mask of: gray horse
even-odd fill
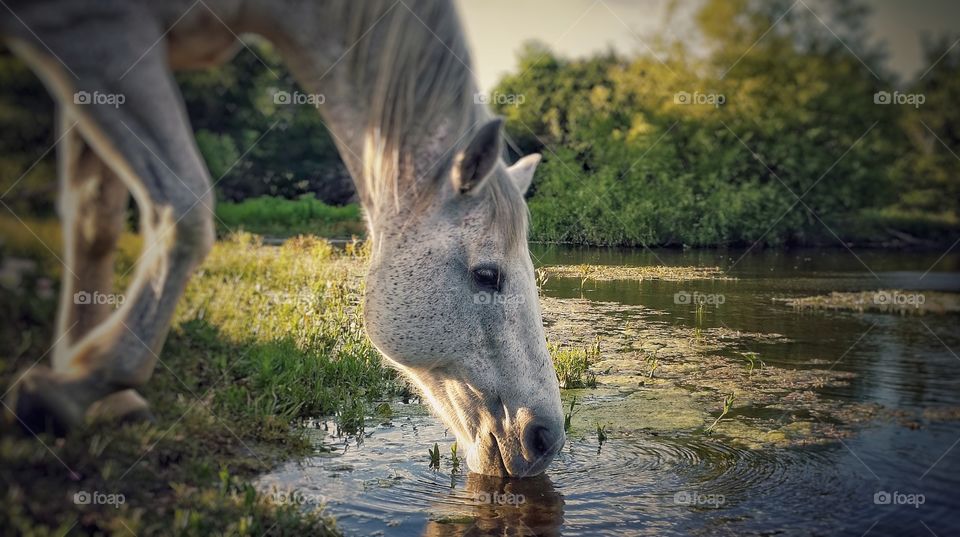
[[[473,472],[516,477],[542,473],[565,441],[558,385],[545,342],[532,265],[526,243],[527,211],[523,197],[540,158],[533,154],[508,167],[501,158],[501,124],[479,100],[460,21],[450,2],[435,0],[194,0],[158,2],[121,0],[8,0],[0,12],[0,36],[39,75],[58,104],[60,205],[65,240],[64,271],[53,363],[27,370],[4,405],[7,417],[30,429],[48,423],[63,431],[95,417],[122,417],[147,411],[147,403],[136,391],[152,374],[178,300],[193,270],[201,263],[214,241],[212,182],[197,150],[171,70],[211,67],[229,59],[241,45],[238,33],[260,34],[275,45],[307,94],[294,96],[317,105],[352,176],[366,216],[372,251],[364,310],[368,335],[384,356],[412,380],[455,435]],[[111,292],[114,244],[122,230],[127,199],[131,193],[140,210],[144,248],[121,308],[75,302],[77,292]]]

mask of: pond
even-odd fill
[[[796,309],[776,299],[893,288],[908,298],[934,291],[960,293],[960,255],[847,250],[735,251],[624,250],[535,246],[532,252],[538,266],[572,265],[718,267],[731,279],[666,280],[550,277],[542,287],[548,339],[574,346],[600,337],[602,361],[591,365],[598,375],[596,387],[564,391],[565,406],[577,397],[567,443],[544,477],[525,480],[486,479],[453,467],[449,451],[454,437],[419,403],[392,404],[389,413],[370,418],[362,436],[337,435],[333,422],[320,420],[311,431],[323,451],[308,460],[289,462],[258,481],[281,500],[323,504],[347,535],[825,535],[945,535],[960,527],[960,336],[957,313],[895,313],[866,310]],[[427,452],[436,442],[444,456],[439,469],[432,469]],[[716,425],[727,392],[737,393],[729,412]]]

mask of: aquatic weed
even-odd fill
[[[733,403],[735,398],[735,394],[731,394],[726,396],[724,400],[722,412],[715,420],[704,432],[711,433],[715,428],[725,416],[729,413],[732,408]]]
[[[765,363],[759,358],[759,354],[751,351],[752,352],[739,352],[745,358],[748,363],[748,372],[751,377],[753,373],[757,364],[759,364],[761,370],[765,367]]]
[[[596,429],[598,438],[599,446],[602,446],[608,439],[607,426],[597,423]]]
[[[571,426],[572,418],[576,413],[575,409],[577,402],[576,396],[574,396],[571,401],[570,405],[569,410],[565,415],[564,420],[564,431],[567,432],[570,430]]]
[[[694,329],[694,339],[696,344],[701,344],[703,340],[703,326],[705,309],[705,305],[702,303],[697,304],[695,320],[696,320],[696,325]]]
[[[542,294],[543,288],[549,279],[549,272],[542,268],[537,268],[535,272],[536,278],[536,284],[538,289]]]
[[[654,376],[656,370],[659,366],[659,360],[655,354],[651,355],[648,354],[645,360],[649,368],[648,378],[652,379]]]
[[[452,473],[458,473],[460,469],[460,460],[458,456],[458,446],[456,441],[451,445]]]
[[[583,294],[584,288],[586,284],[591,278],[594,271],[595,270],[593,266],[585,264],[582,264],[577,267],[577,276],[579,280],[579,287],[581,295]]]
[[[560,387],[565,389],[589,387],[594,388],[597,384],[596,375],[589,370],[592,357],[595,362],[599,357],[599,337],[594,344],[586,348],[564,348],[559,345],[548,344],[548,349],[552,358]]]

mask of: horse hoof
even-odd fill
[[[83,413],[71,411],[76,406],[72,401],[68,400],[50,377],[50,370],[38,367],[22,376],[20,381],[10,392],[4,404],[4,422],[8,425],[19,428],[23,432],[33,435],[48,433],[61,437],[82,423]]]
[[[135,424],[145,424],[157,425],[157,420],[153,413],[147,408],[142,408],[124,414],[117,419],[117,423],[120,425]]]
[[[139,393],[132,389],[127,389],[109,395],[91,405],[87,412],[87,420],[94,423],[127,424],[148,423],[155,424],[156,420],[150,409],[149,404]]]

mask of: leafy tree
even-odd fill
[[[891,88],[891,78],[879,66],[883,55],[867,46],[862,26],[863,4],[845,1],[834,4],[828,30],[812,12],[787,2],[705,1],[696,20],[711,53],[698,58],[679,44],[663,47],[658,53],[626,58],[610,53],[576,61],[558,57],[542,44],[529,44],[521,51],[516,74],[506,76],[493,92],[527,97],[513,102],[494,100],[522,149],[543,151],[546,158],[530,198],[535,239],[610,244],[702,245],[834,241],[833,233],[844,233],[860,211],[890,205],[901,188],[894,166],[907,140],[900,122],[904,107],[876,105],[873,94]]]

